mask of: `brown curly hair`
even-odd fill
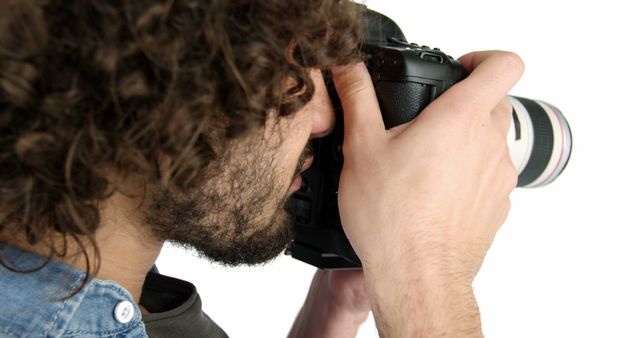
[[[325,69],[335,64],[346,64],[358,59],[362,32],[359,6],[347,1],[333,0],[3,0],[0,7],[0,232],[16,228],[32,246],[42,242],[52,248],[49,259],[69,254],[55,249],[49,236],[54,233],[71,240],[79,244],[89,266],[87,250],[92,246],[96,253],[94,234],[100,222],[99,204],[117,189],[117,181],[130,175],[138,175],[146,180],[188,189],[208,163],[217,159],[218,151],[206,140],[212,129],[220,131],[218,141],[222,144],[263,124],[269,111],[274,110],[283,117],[295,112],[313,97],[314,87],[308,72],[309,68]],[[159,153],[171,158],[171,169],[160,172],[157,162]],[[6,267],[11,265],[0,254],[0,263]],[[90,246],[83,245],[83,237],[90,240]]]

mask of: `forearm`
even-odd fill
[[[360,326],[367,316],[354,316],[350,314],[339,311],[335,311],[324,306],[316,307],[312,306],[308,306],[308,300],[298,315],[289,333],[289,338],[301,337],[308,338],[316,338],[325,337],[329,338],[350,337],[355,337]]]
[[[373,313],[380,337],[482,337],[482,333],[479,312],[470,281],[462,281],[450,276],[418,272],[419,268],[407,274],[395,273],[387,269],[384,274],[372,275],[372,271],[364,270]]]
[[[328,282],[331,277],[329,272],[319,270],[314,277],[305,302],[298,315],[289,333],[289,337],[302,337],[306,338],[323,337],[355,337],[359,327],[365,321],[368,316],[368,304],[366,309],[352,305],[360,303],[356,301],[352,302],[358,297],[356,292],[349,297],[342,294],[336,295],[336,285]]]

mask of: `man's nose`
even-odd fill
[[[316,88],[313,99],[314,101],[314,108],[313,125],[311,133],[311,138],[319,138],[328,135],[332,130],[335,124],[336,116],[330,99],[324,81],[319,82],[321,83],[316,82]]]

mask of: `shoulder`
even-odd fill
[[[0,250],[6,262],[11,263],[11,268],[0,266],[0,296],[3,300],[3,304],[0,308],[0,337],[66,336],[65,337],[126,335],[130,337],[145,337],[141,314],[130,295],[125,289],[113,282],[89,278],[86,285],[80,288],[85,278],[85,273],[57,261],[48,261],[43,257],[5,245],[0,244]],[[124,317],[115,310],[124,308],[131,311]]]

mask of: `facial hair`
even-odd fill
[[[292,219],[286,209],[286,203],[289,197],[287,182],[277,170],[276,158],[273,151],[257,151],[254,146],[243,152],[237,152],[212,165],[207,171],[211,173],[201,186],[186,192],[181,192],[176,189],[157,189],[153,192],[146,222],[156,238],[169,241],[180,246],[195,249],[202,258],[229,266],[263,264],[277,257],[293,239]],[[299,174],[304,163],[311,155],[311,148],[308,144],[299,158],[293,178]]]

